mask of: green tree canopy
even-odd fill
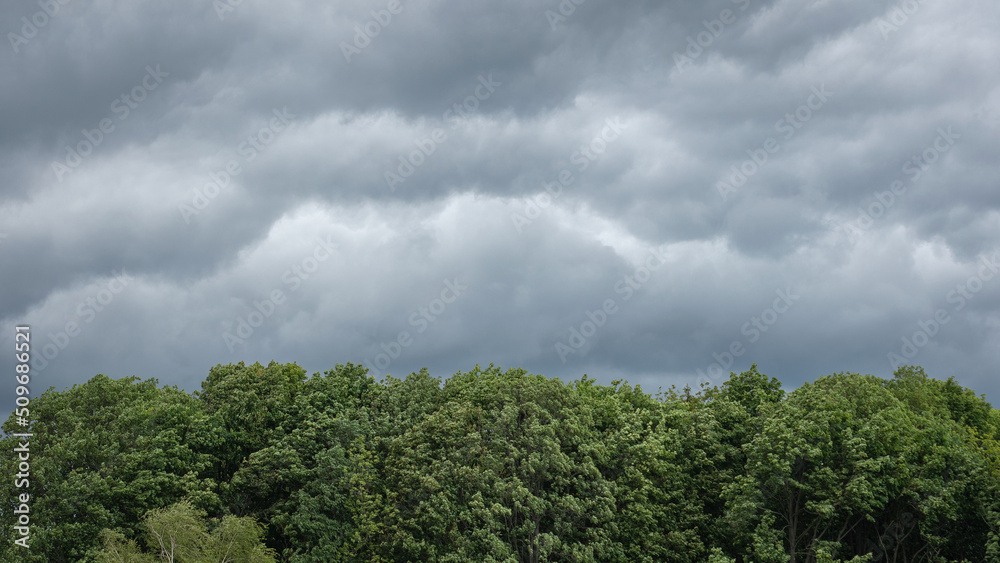
[[[6,421],[0,461],[8,475],[16,473],[20,440],[10,433],[30,431],[30,487],[0,489],[0,561],[107,562],[205,561],[374,562],[611,562],[812,563],[904,561],[1000,563],[1000,411],[953,379],[935,380],[917,366],[903,366],[889,380],[853,373],[825,375],[786,394],[778,380],[750,367],[717,387],[651,394],[619,380],[605,386],[586,376],[571,382],[489,365],[441,379],[422,371],[375,381],[363,366],[347,363],[308,377],[298,364],[215,365],[198,392],[190,393],[136,377],[113,380],[101,375],[64,391],[51,389],[31,403],[30,428]],[[20,493],[31,493],[31,548],[16,547],[14,525]]]

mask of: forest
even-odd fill
[[[489,365],[443,379],[422,372],[376,381],[363,366],[350,363],[310,376],[295,363],[243,364],[215,365],[196,393],[159,385],[155,379],[96,377],[65,390],[51,389],[31,402],[28,430],[9,418],[3,425],[3,475],[17,475],[24,440],[11,434],[30,432],[30,485],[0,489],[0,562],[180,562],[759,562],[1000,562],[1000,413],[979,395],[950,379],[933,379],[917,366],[901,366],[890,380],[851,372],[822,376],[786,393],[778,380],[760,373],[756,365],[719,385],[651,392],[618,380],[606,386],[587,376],[571,382]],[[30,546],[18,545],[18,509],[25,493],[30,495]]]

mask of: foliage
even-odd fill
[[[102,563],[132,562],[225,563],[271,563],[275,561],[273,551],[262,544],[263,529],[252,518],[227,515],[219,521],[206,521],[204,512],[197,509],[188,501],[183,500],[171,506],[149,511],[144,519],[146,542],[152,554],[141,553],[135,541],[126,539],[122,534],[107,530],[102,533],[103,549],[98,555],[98,561]]]
[[[89,381],[62,392],[51,389],[31,403],[31,425],[26,429],[15,424],[13,415],[3,426],[5,433],[31,432],[30,447],[31,547],[29,556],[23,548],[14,547],[12,537],[1,546],[0,561],[33,560],[51,562],[92,561],[101,530],[107,528],[133,538],[142,530],[141,519],[149,509],[160,508],[187,496],[206,509],[218,509],[217,484],[211,477],[212,451],[219,446],[207,417],[195,398],[175,388],[157,388],[157,382],[133,377],[114,380],[100,374]],[[11,534],[12,511],[23,488],[6,487],[0,490],[0,507],[4,523],[1,533]],[[6,436],[0,446],[5,453],[0,460],[5,475],[14,475],[17,459],[13,451],[21,439]]]
[[[189,561],[402,562],[775,562],[1000,561],[1000,411],[954,381],[929,378],[920,367],[904,366],[889,380],[845,372],[824,376],[786,394],[778,380],[760,373],[755,364],[717,387],[651,394],[620,381],[604,386],[587,377],[569,383],[515,369],[479,366],[443,380],[422,372],[375,381],[362,366],[348,363],[309,377],[299,365],[273,363],[216,365],[194,394],[134,378],[112,380],[101,375],[65,391],[50,390],[32,403],[29,428],[6,421],[0,463],[9,474],[17,473],[16,432],[32,432],[30,488],[0,490],[0,561],[185,562]],[[31,493],[31,549],[14,546],[14,511],[23,492]]]

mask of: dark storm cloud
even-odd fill
[[[0,15],[8,46],[0,57],[0,180],[0,331],[30,323],[40,357],[34,391],[83,381],[95,374],[153,376],[193,391],[213,364],[244,360],[298,361],[311,372],[350,360],[399,376],[426,366],[439,376],[491,362],[564,378],[629,379],[647,388],[721,381],[720,371],[745,369],[753,361],[789,386],[842,369],[890,376],[892,354],[906,354],[936,377],[951,376],[995,400],[1000,291],[988,265],[999,249],[997,26],[1000,9],[981,3],[714,0],[706,3],[563,1],[490,3],[386,1],[266,4],[187,1],[166,4],[57,1],[3,5]]]

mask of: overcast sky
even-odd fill
[[[712,0],[705,2],[386,0],[319,2],[50,0],[1,4],[0,76],[0,333],[8,344],[0,368],[12,373],[15,325],[31,326],[34,394],[83,382],[96,375],[153,377],[193,392],[216,363],[295,361],[312,373],[351,361],[400,377],[426,366],[437,377],[491,363],[564,379],[628,380],[648,390],[721,381],[753,363],[791,388],[829,373],[848,371],[891,377],[894,364],[911,363],[1000,401],[1000,25],[1000,4],[981,0],[917,1]],[[0,387],[4,413],[13,407],[14,383]]]

